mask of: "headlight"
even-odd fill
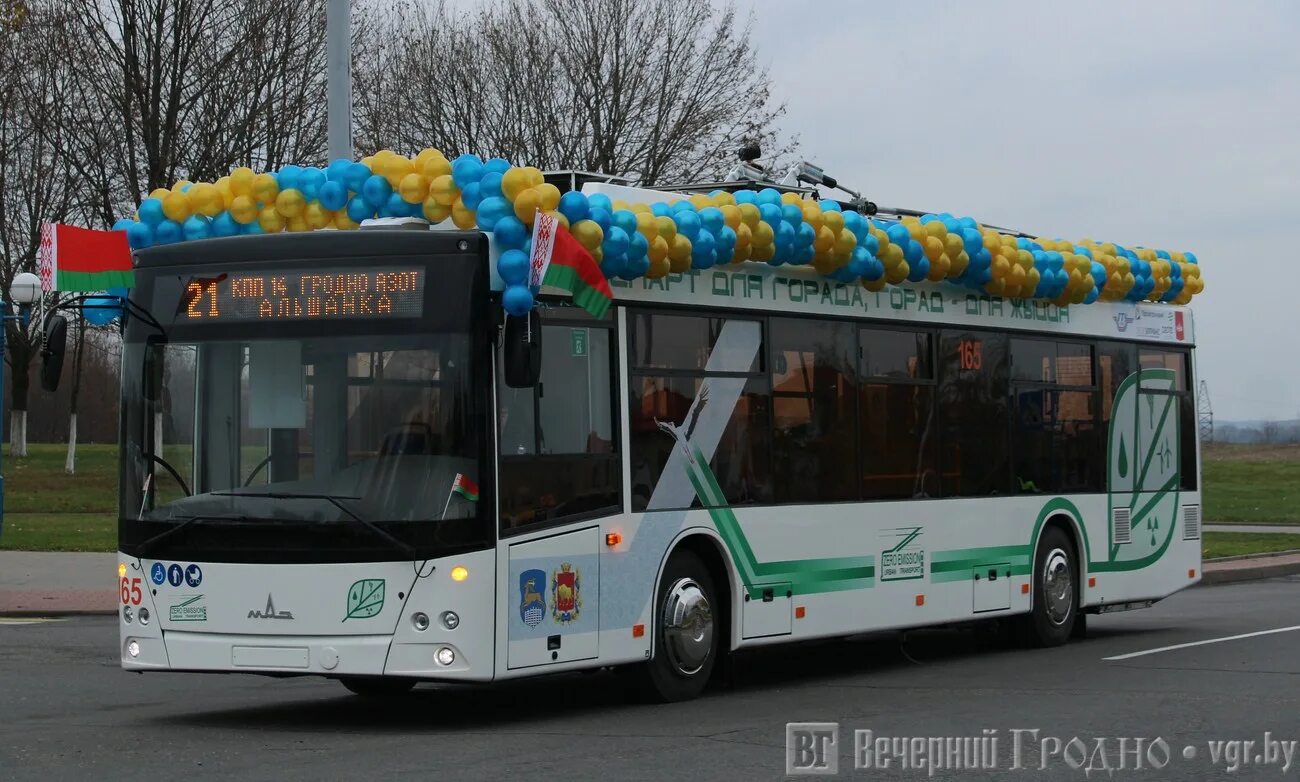
[[[450,647],[440,647],[436,653],[436,659],[439,664],[445,666],[451,666],[455,661],[455,653]]]
[[[139,623],[143,626],[148,625],[150,618],[150,613],[146,607],[140,607],[138,615]]]
[[[422,612],[417,612],[411,615],[412,626],[418,631],[426,631],[430,625],[430,619],[428,615]]]
[[[130,640],[127,645],[126,650],[128,655],[133,658],[139,657],[140,649],[139,643],[135,640]]]
[[[449,630],[454,630],[459,625],[460,619],[457,613],[453,611],[446,611],[441,614],[441,621],[445,628]]]
[[[133,612],[132,608],[128,605],[123,607],[122,612],[122,616],[124,621],[129,624],[133,621]]]

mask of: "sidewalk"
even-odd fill
[[[118,603],[116,580],[117,555],[113,553],[81,553],[0,551],[0,616],[51,616],[65,614],[86,614],[115,613]]]
[[[115,613],[119,606],[116,584],[117,555],[113,553],[61,553],[0,551],[0,616],[17,617]],[[1248,555],[1205,561],[1202,572],[1202,585],[1212,585],[1300,574],[1300,550],[1273,554]]]

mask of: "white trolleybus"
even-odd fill
[[[1146,606],[1198,581],[1201,567],[1198,450],[1192,391],[1194,328],[1190,310],[1162,304],[1104,303],[1064,306],[983,296],[952,286],[894,287],[877,293],[825,280],[813,271],[752,263],[614,284],[615,304],[600,320],[552,296],[529,319],[503,318],[488,238],[479,232],[386,230],[218,238],[138,251],[132,315],[124,328],[119,566],[121,665],[131,671],[235,672],[332,677],[362,695],[402,692],[418,681],[483,682],[605,666],[639,667],[652,693],[669,700],[697,696],[726,654],[749,647],[990,618],[1010,618],[1032,644],[1058,645],[1081,631],[1086,614]]]

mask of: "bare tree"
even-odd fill
[[[366,150],[388,146],[408,152],[433,144],[448,153],[482,152],[545,168],[575,168],[632,176],[644,184],[716,176],[741,140],[761,141],[772,158],[785,151],[774,128],[785,107],[772,101],[769,76],[750,41],[750,29],[729,6],[718,10],[705,0],[500,0],[470,15],[441,5],[375,6],[367,12],[354,47],[358,141]]]

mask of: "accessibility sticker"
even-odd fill
[[[170,566],[168,570],[168,580],[172,587],[179,587],[183,581],[184,575],[181,565],[173,563]]]
[[[161,562],[155,562],[151,569],[151,579],[155,585],[161,585],[165,582],[167,577],[166,573],[166,569]]]
[[[192,588],[197,588],[202,583],[202,572],[199,566],[195,564],[189,564],[185,571],[185,579],[188,586]]]

